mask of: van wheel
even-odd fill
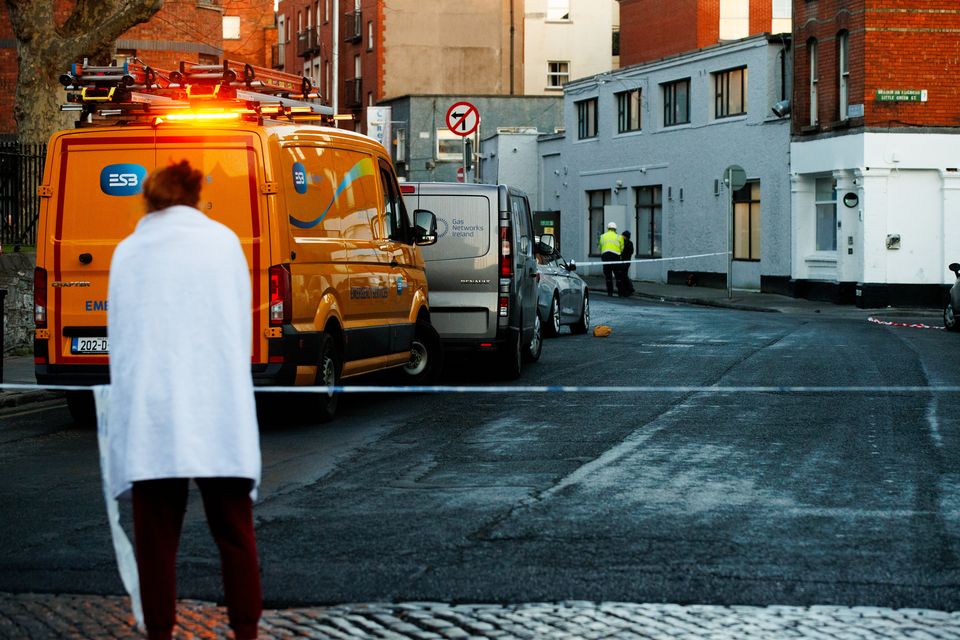
[[[315,385],[320,386],[335,386],[339,384],[341,364],[334,340],[328,333],[322,333],[320,337],[320,355]],[[338,402],[339,394],[335,393],[316,393],[317,399],[313,404],[315,408],[314,415],[322,422],[329,422],[334,418]]]
[[[92,391],[65,391],[67,404],[72,418],[76,426],[84,428],[96,428],[97,424],[95,403]]]
[[[561,320],[558,295],[554,293],[546,322],[543,328],[545,337],[554,337],[558,335],[561,325]]]
[[[530,343],[523,352],[523,359],[527,362],[532,363],[538,361],[542,352],[543,340],[543,326],[538,314],[534,314],[535,319],[534,324],[534,328]]]
[[[579,334],[583,334],[587,333],[590,327],[589,295],[585,294],[583,300],[583,306],[580,319],[571,326],[572,333]]]
[[[520,376],[522,369],[521,331],[508,331],[508,340],[501,348],[500,354],[500,359],[504,377],[509,380],[515,380]]]
[[[443,354],[440,337],[435,328],[429,322],[420,321],[416,323],[415,335],[411,345],[411,360],[403,367],[406,382],[415,385],[421,385],[430,384],[439,373],[442,367],[442,358]]]

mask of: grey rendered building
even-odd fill
[[[596,242],[610,220],[631,231],[641,262],[631,266],[632,278],[657,282],[696,282],[702,285],[726,286],[729,218],[733,224],[733,284],[735,288],[787,292],[791,271],[791,231],[790,119],[773,114],[772,107],[789,96],[791,67],[790,36],[764,34],[567,83],[564,93],[565,136],[541,136],[539,153],[541,188],[535,209],[559,212],[563,254],[580,262],[598,262]],[[722,183],[726,167],[739,164],[746,172],[745,187],[733,192]],[[583,265],[580,272],[598,274],[599,266]]]

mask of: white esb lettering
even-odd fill
[[[139,185],[139,179],[136,173],[112,173],[108,175],[108,184],[112,187],[135,186]]]

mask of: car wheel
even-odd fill
[[[578,321],[571,326],[571,331],[576,334],[583,334],[588,333],[590,326],[589,296],[585,293],[584,295],[581,315]]]
[[[430,384],[441,369],[442,363],[442,349],[440,337],[435,328],[429,322],[420,321],[416,323],[415,335],[411,346],[411,360],[403,367],[406,383],[418,385]]]
[[[538,361],[542,352],[543,340],[543,326],[538,314],[534,314],[534,327],[533,334],[530,342],[523,354],[525,361],[532,363]]]
[[[502,345],[499,355],[504,378],[510,380],[515,380],[520,376],[522,368],[521,331],[510,331],[507,342]]]
[[[548,314],[547,321],[544,327],[544,335],[547,337],[554,337],[558,335],[561,326],[561,322],[558,297],[555,292],[551,301],[551,305]]]
[[[328,333],[322,333],[320,337],[320,355],[315,385],[320,386],[334,387],[338,385],[341,371],[341,364],[334,340]],[[332,392],[315,394],[318,399],[314,404],[315,410],[312,414],[322,422],[330,422],[335,415],[338,402],[339,394]]]
[[[943,315],[944,325],[947,330],[955,332],[960,330],[960,323],[958,323],[952,304],[952,302],[948,301],[944,308]]]
[[[65,394],[68,408],[75,425],[84,428],[96,428],[97,424],[96,407],[92,391],[67,391]]]

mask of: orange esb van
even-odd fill
[[[49,142],[43,182],[39,190],[41,210],[37,244],[35,370],[39,384],[85,385],[108,382],[107,281],[112,254],[119,240],[130,234],[145,211],[139,188],[148,172],[184,158],[206,174],[199,209],[237,232],[249,262],[253,296],[252,374],[256,385],[334,385],[342,378],[389,368],[405,369],[411,381],[420,381],[436,370],[440,342],[430,323],[427,284],[418,245],[436,242],[435,220],[430,212],[418,211],[413,222],[407,215],[392,165],[382,145],[362,135],[328,127],[266,117],[250,100],[217,101],[216,111],[203,102],[159,116],[126,115],[125,120],[57,132]],[[317,419],[332,418],[337,396],[321,394],[313,404]],[[75,418],[86,418],[88,395],[81,392],[67,395]]]

